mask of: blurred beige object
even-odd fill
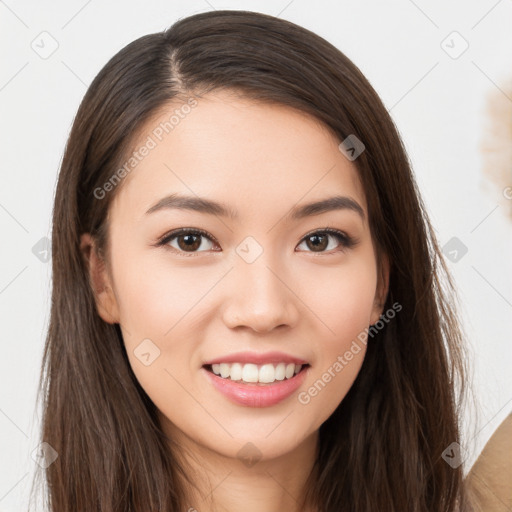
[[[486,104],[485,126],[481,146],[483,157],[483,173],[498,189],[499,204],[512,220],[512,79],[503,87],[493,88],[488,96]]]
[[[471,469],[465,481],[475,506],[475,512],[512,512],[512,412],[501,424],[491,437]]]

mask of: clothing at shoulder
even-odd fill
[[[510,512],[512,508],[512,412],[502,423],[491,437],[471,469],[466,479],[466,484],[475,504],[476,511],[495,512]]]

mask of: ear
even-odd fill
[[[119,308],[111,284],[111,280],[105,260],[100,256],[94,238],[88,233],[81,234],[81,242],[80,247],[89,275],[89,282],[94,295],[98,313],[105,322],[113,324],[119,322]]]
[[[390,266],[388,257],[385,253],[381,253],[378,268],[378,279],[375,297],[371,317],[371,324],[375,324],[379,319],[383,312],[389,288],[389,282]]]

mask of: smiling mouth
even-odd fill
[[[242,384],[249,384],[267,386],[282,381],[290,380],[310,366],[309,364],[303,364],[283,363],[258,365],[250,363],[243,364],[241,363],[222,363],[218,364],[212,364],[204,365],[203,368],[220,378]]]

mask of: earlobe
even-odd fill
[[[384,312],[384,308],[389,289],[390,264],[388,256],[383,253],[381,259],[378,271],[378,280],[373,309],[371,317],[371,325],[376,323]]]
[[[111,281],[105,261],[99,254],[93,237],[88,233],[81,234],[81,242],[80,247],[89,276],[89,282],[94,295],[98,313],[103,320],[108,323],[119,323],[119,315],[117,302],[111,285]]]

